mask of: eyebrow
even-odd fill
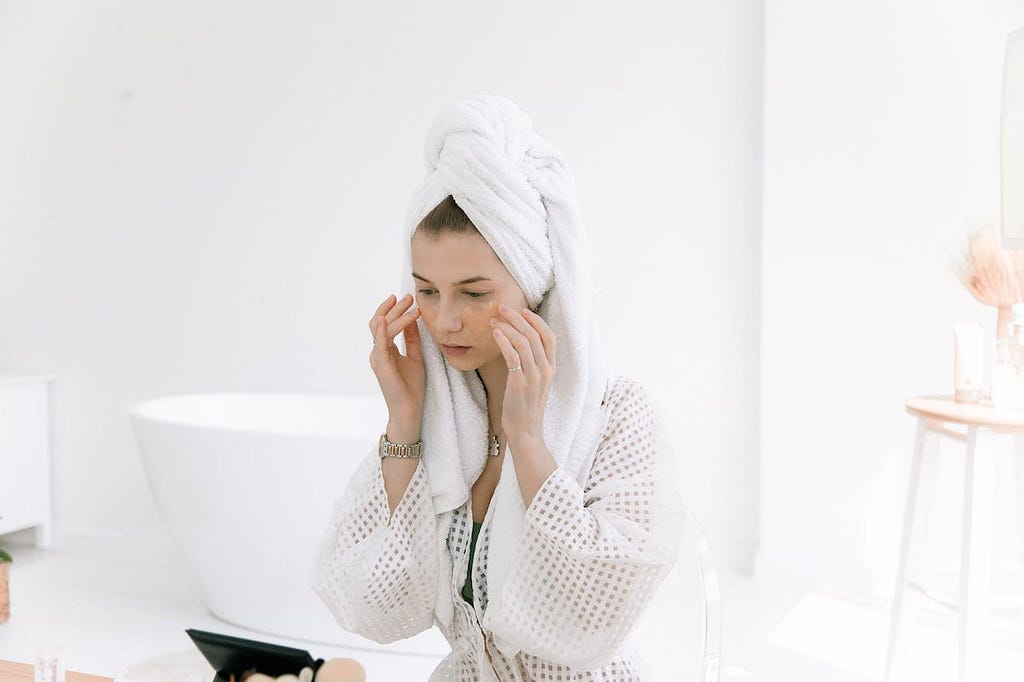
[[[457,286],[474,283],[480,281],[491,281],[490,279],[482,276],[474,276],[456,283],[455,282],[455,286]],[[418,279],[427,283],[432,283],[427,279],[417,274],[418,273],[413,272],[412,275],[414,278]]]

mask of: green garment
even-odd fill
[[[469,557],[469,561],[466,580],[462,591],[462,595],[465,600],[473,605],[473,599],[472,582],[471,580],[474,554],[477,539],[482,523],[473,522],[473,527]]]

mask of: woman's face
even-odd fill
[[[474,370],[501,356],[501,351],[492,334],[491,318],[505,319],[498,311],[498,306],[504,303],[518,310],[527,306],[525,296],[519,286],[482,235],[475,232],[465,234],[445,233],[435,239],[417,231],[412,238],[412,275],[417,289],[415,297],[423,322],[448,363],[455,368],[464,371]]]

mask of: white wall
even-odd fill
[[[483,4],[454,2],[404,3],[400,11],[374,3],[172,3],[3,3],[0,15],[0,371],[55,371],[57,538],[66,531],[123,532],[159,523],[124,409],[132,401],[171,393],[243,390],[377,393],[369,366],[366,319],[398,282],[398,236],[407,198],[423,173],[422,142],[434,113],[456,97],[487,91],[509,96],[525,108],[543,135],[564,150],[574,167],[593,246],[607,338],[621,369],[646,382],[672,418],[686,477],[684,494],[709,531],[723,564],[747,567],[755,547],[758,229],[760,174],[761,2],[651,2],[631,9],[615,2]]]
[[[992,339],[996,313],[973,300],[951,272],[970,231],[999,217],[999,115],[1003,52],[1007,33],[1024,24],[1024,4],[1020,0],[869,2],[782,0],[766,3],[762,318],[762,424],[758,574],[812,580],[859,578],[878,591],[891,590],[896,568],[902,508],[916,421],[904,411],[904,401],[912,395],[952,393],[952,324],[959,321],[984,322]],[[958,546],[962,449],[948,448],[933,526],[937,558],[954,559]],[[996,502],[1005,513],[1008,490]]]

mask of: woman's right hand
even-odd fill
[[[369,324],[374,340],[374,345],[369,360],[387,404],[391,426],[400,426],[402,430],[419,431],[425,397],[426,373],[422,354],[419,329],[416,321],[420,313],[419,309],[409,310],[414,301],[411,293],[396,301],[392,294],[376,310]],[[401,354],[394,340],[399,332],[403,333],[406,347],[406,356]],[[396,437],[395,433],[388,437]]]

